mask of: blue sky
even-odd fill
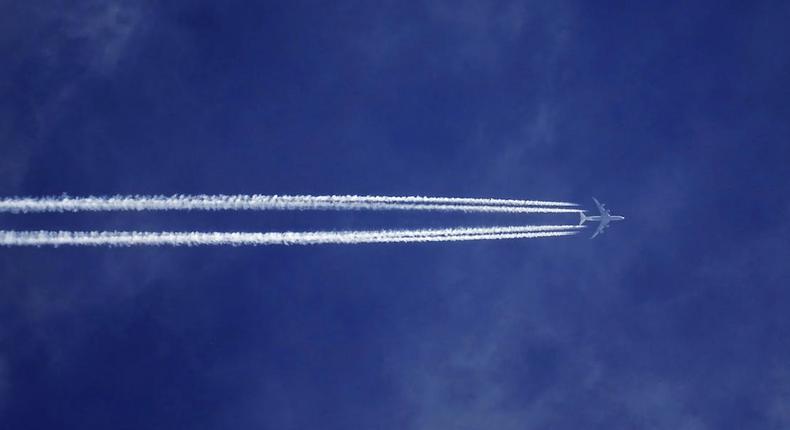
[[[575,238],[443,244],[238,248],[0,249],[0,428],[265,428],[522,429],[526,428],[777,429],[790,427],[790,299],[788,165],[790,158],[790,53],[784,45],[790,9],[785,2],[648,2],[504,1],[252,2],[84,0],[5,2],[0,9],[0,196],[206,193],[423,195],[568,200],[590,205],[593,194],[628,219],[597,239]],[[93,229],[261,231],[570,222],[574,217],[389,213],[111,213],[0,215],[2,229]]]

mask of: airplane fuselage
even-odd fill
[[[601,221],[605,218],[601,216],[585,216],[585,221]],[[624,216],[606,216],[605,219],[609,221],[615,221],[624,220]]]

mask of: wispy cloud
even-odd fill
[[[127,53],[134,39],[143,32],[145,10],[140,2],[117,0],[90,0],[59,5],[55,7],[43,7],[37,2],[19,2],[3,18],[0,39],[0,52],[5,60],[0,80],[10,86],[0,104],[0,138],[4,143],[0,148],[0,187],[7,192],[16,189],[21,183],[29,168],[29,160],[48,137],[74,98],[79,96],[86,80],[97,77],[107,78],[114,72]]]
[[[62,28],[66,38],[82,44],[85,57],[86,65],[92,72],[103,74],[112,72],[117,65],[130,41],[142,23],[143,10],[141,5],[126,1],[94,1],[85,2],[59,11]]]

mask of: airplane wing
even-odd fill
[[[599,211],[602,216],[606,214],[606,210],[604,204],[601,204],[595,197],[591,198],[593,199]]]
[[[602,222],[601,222],[595,232],[591,237],[591,239],[593,239],[600,234],[603,233],[606,226],[607,225]]]
[[[609,226],[609,222],[610,222],[609,218],[602,216],[599,224],[595,232],[591,238],[591,239],[594,238],[600,234],[604,233],[606,228]]]

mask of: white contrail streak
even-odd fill
[[[330,201],[336,201],[360,203],[369,203],[373,202],[384,203],[408,203],[441,204],[481,205],[498,206],[577,206],[576,204],[567,202],[532,200],[497,199],[487,198],[461,198],[439,197],[411,196],[372,196],[342,195],[340,196],[280,196],[297,199],[306,198],[311,200]]]
[[[0,245],[5,246],[179,246],[224,245],[238,246],[247,245],[299,245],[332,244],[394,243],[516,239],[566,236],[575,235],[580,227],[568,225],[556,226],[527,226],[422,230],[364,231],[276,232],[260,233],[238,232],[82,232],[56,231],[0,231]]]
[[[0,212],[21,213],[48,212],[113,211],[214,210],[400,210],[523,213],[578,213],[579,209],[558,206],[573,206],[572,203],[523,200],[473,199],[455,198],[362,196],[280,196],[250,195],[175,195],[173,196],[140,196],[80,197],[10,198],[0,199]]]

